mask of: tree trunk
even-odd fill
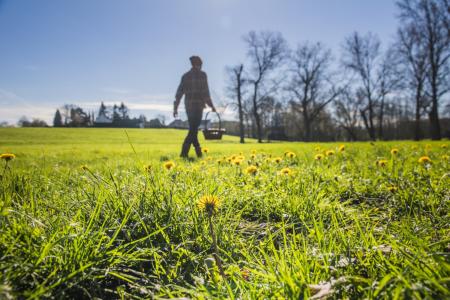
[[[312,137],[311,136],[311,122],[307,114],[305,113],[303,113],[303,124],[304,134],[303,139],[306,143],[307,142],[311,141]]]
[[[364,125],[368,133],[370,139],[374,141],[375,141],[375,137],[373,129],[373,127],[371,127],[367,117],[365,111],[361,110],[360,113],[363,120]]]
[[[369,108],[368,125],[368,131],[370,139],[374,141],[376,140],[375,133],[375,131],[373,121],[374,116],[373,111],[373,105],[371,100],[369,100]],[[365,123],[367,123],[366,121]]]
[[[438,116],[437,103],[433,100],[431,111],[430,110],[429,117],[430,122],[431,138],[433,140],[440,140],[441,138],[440,125]]]
[[[437,71],[433,70],[432,71],[432,80],[431,84],[432,94],[432,101],[431,110],[429,114],[430,123],[431,139],[434,140],[440,140],[441,138],[440,121],[439,123],[438,109],[437,76]]]
[[[353,130],[354,129],[352,129],[349,127],[342,127],[347,131],[348,135],[350,141],[355,141],[357,140],[356,135]]]
[[[420,140],[422,138],[421,133],[420,124],[421,114],[420,116],[421,102],[421,88],[422,90],[421,84],[418,84],[416,91],[416,101],[415,118],[415,122],[414,137],[416,141]]]
[[[438,113],[438,88],[439,63],[438,54],[434,44],[436,43],[435,34],[429,20],[429,15],[427,15],[427,28],[429,36],[428,39],[428,47],[430,68],[431,98],[432,101],[431,110],[429,114],[430,126],[430,134],[432,140],[440,140],[441,136],[439,120]]]
[[[380,105],[380,109],[378,121],[379,122],[378,127],[378,138],[381,140],[383,140],[383,126],[384,108],[384,97],[382,97]]]
[[[257,112],[253,112],[255,113],[255,120],[257,128],[257,131],[258,143],[262,143],[262,129],[261,127],[259,114]]]
[[[259,112],[258,114],[257,100],[258,82],[255,82],[254,85],[253,104],[253,113],[255,120],[257,132],[258,143],[262,143],[262,133],[260,119]]]
[[[239,118],[240,139],[240,143],[245,143],[244,134],[244,127],[243,112],[241,94],[241,83],[242,85],[241,79],[241,75],[243,67],[243,65],[241,65],[238,73],[237,74],[237,98],[238,102]]]

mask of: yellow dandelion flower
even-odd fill
[[[393,156],[394,154],[394,156],[398,154],[399,150],[396,148],[392,148],[394,149],[390,149],[392,150],[390,151]]]
[[[86,165],[82,165],[80,168],[84,171],[88,171],[89,169]]]
[[[377,166],[381,167],[385,167],[387,165],[388,161],[383,159],[382,160],[378,160],[376,163]]]
[[[283,160],[282,159],[281,157],[277,157],[273,159],[274,162],[279,163]]]
[[[172,161],[168,161],[164,163],[164,168],[168,170],[172,169],[175,165],[176,164]]]
[[[245,156],[241,155],[240,155],[236,157],[236,159],[243,160],[245,160]]]
[[[223,163],[223,159],[219,159],[215,162],[217,162],[217,164],[221,165]]]
[[[430,158],[427,156],[423,156],[419,158],[418,162],[421,164],[430,164],[432,162]]]
[[[232,155],[231,158],[232,160],[236,159],[237,155]]]
[[[213,213],[217,212],[221,202],[219,198],[216,196],[209,195],[205,195],[199,199],[197,205],[199,209],[208,213]]]
[[[258,152],[256,150],[252,150],[251,152],[252,154],[256,154]]]
[[[233,160],[235,160],[231,157],[227,157],[229,158],[226,158],[226,160],[228,163],[232,163]]]
[[[316,154],[314,157],[315,160],[322,160],[324,157],[324,155],[322,154]]]
[[[426,144],[425,147],[427,149],[431,149],[432,147],[432,145],[430,144]]]
[[[14,154],[10,153],[3,153],[5,154],[1,154],[0,157],[2,159],[6,161],[9,161],[15,158],[16,156]]]
[[[392,186],[388,186],[387,189],[389,192],[394,193],[396,192],[398,188],[396,186],[390,185]]]
[[[209,152],[209,149],[205,147],[203,149],[202,147],[202,152],[206,154],[207,153]]]
[[[242,278],[246,281],[249,281],[250,275],[250,271],[247,269],[241,269],[240,272],[241,270],[241,274]]]
[[[238,166],[242,164],[242,160],[236,158],[236,159],[233,160],[233,164]]]
[[[345,145],[340,145],[338,149],[339,151],[340,152],[344,152],[345,150]]]
[[[243,152],[240,152],[239,155],[242,156],[243,156]]]
[[[443,149],[447,149],[448,145],[446,144],[442,144],[441,147]]]
[[[442,155],[441,158],[443,160],[449,160],[449,156],[447,155]]]
[[[296,156],[297,155],[293,152],[289,152],[285,155],[290,158],[295,158]]]
[[[248,166],[245,171],[247,174],[252,175],[256,175],[257,171],[258,173],[258,168],[256,166],[252,165],[250,166]]]
[[[335,154],[335,151],[333,150],[328,150],[327,152],[326,150],[326,155],[329,156],[331,156]]]
[[[250,157],[252,161],[253,160],[256,159],[256,155],[254,154],[253,153]]]
[[[321,150],[321,148],[319,146],[315,148],[316,153],[317,152],[320,152]]]
[[[294,173],[293,172],[290,168],[287,167],[280,170],[280,175],[283,175],[290,176]]]

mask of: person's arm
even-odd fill
[[[185,77],[182,77],[181,81],[178,87],[175,97],[174,105],[174,109],[173,114],[174,118],[177,118],[178,114],[178,107],[181,101],[182,95],[183,97],[184,92],[183,85],[184,87],[183,78]]]
[[[204,90],[204,99],[206,104],[211,108],[213,112],[216,112],[216,110],[212,102],[212,100],[210,96],[209,88],[207,78],[207,76],[205,72],[204,85],[205,85]]]

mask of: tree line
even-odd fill
[[[309,141],[346,139],[351,140],[402,139],[413,138],[417,140],[428,137],[435,140],[450,136],[450,105],[448,100],[450,85],[449,67],[450,49],[450,9],[449,0],[401,0],[396,2],[399,22],[395,41],[384,47],[376,34],[355,32],[345,37],[338,57],[334,56],[331,50],[321,42],[303,42],[291,50],[281,33],[268,31],[248,33],[243,39],[247,49],[246,62],[227,67],[227,95],[238,114],[240,142],[244,142],[246,137],[257,138],[260,143],[264,139],[285,139]]]
[[[108,106],[101,102],[96,118],[94,112],[87,112],[77,105],[71,104],[66,104],[56,110],[53,121],[53,127],[108,127],[131,128],[161,128],[165,127],[165,116],[159,115],[154,119],[149,120],[142,114],[137,118],[129,116],[129,109],[122,101],[119,105],[115,104],[111,106]]]
[[[94,113],[84,111],[82,108],[74,104],[65,104],[60,108],[56,110],[53,121],[53,127],[87,127],[91,126],[94,122]]]

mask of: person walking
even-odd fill
[[[204,108],[208,105],[214,113],[216,110],[211,99],[207,80],[207,76],[205,72],[201,70],[202,66],[202,59],[198,56],[191,56],[190,60],[192,68],[182,76],[181,81],[179,85],[175,96],[173,117],[177,119],[178,113],[178,107],[184,94],[185,107],[189,125],[189,131],[182,145],[181,156],[182,157],[187,159],[191,144],[194,146],[197,157],[202,157],[202,150],[198,140],[198,128],[201,123]]]

